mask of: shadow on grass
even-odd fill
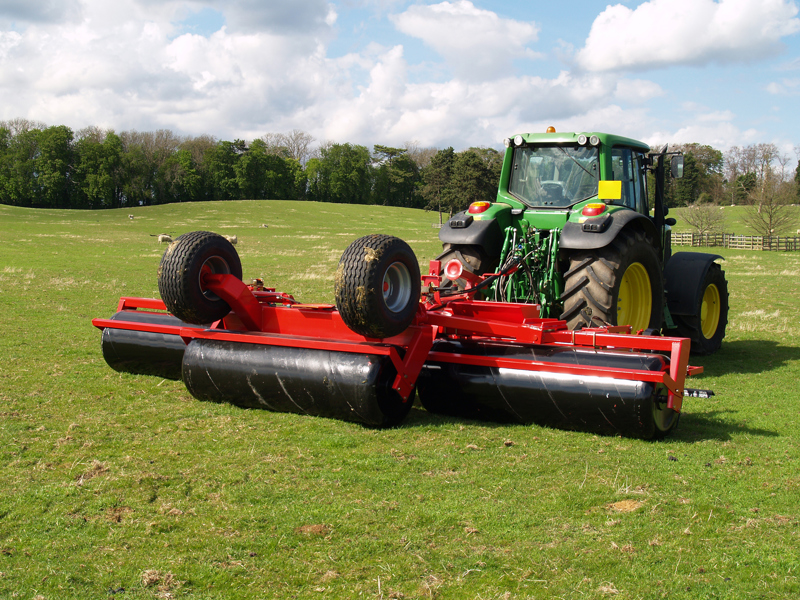
[[[773,370],[784,366],[791,361],[800,360],[800,348],[781,344],[773,340],[738,340],[729,342],[723,342],[721,349],[713,355],[705,357],[690,357],[690,364],[704,366],[706,375],[717,377],[732,374],[759,373]],[[691,383],[687,383],[687,387],[691,387]]]
[[[684,412],[676,428],[666,437],[666,441],[685,443],[693,443],[710,440],[723,441],[731,440],[734,434],[745,434],[766,437],[779,437],[778,432],[744,425],[726,418],[719,418],[718,415],[735,414],[734,410],[725,409],[721,410],[699,413]],[[460,423],[477,425],[490,429],[526,427],[517,423],[506,423],[490,421],[482,421],[430,413],[423,409],[415,407],[404,421],[397,427],[401,429],[437,426],[453,423]],[[556,429],[560,431],[571,431],[616,438],[618,434],[576,428],[574,429]]]
[[[709,440],[726,441],[730,440],[734,434],[744,434],[763,437],[777,437],[781,435],[776,431],[749,426],[727,418],[721,418],[717,415],[735,414],[737,411],[725,409],[700,413],[694,413],[690,411],[684,411],[676,429],[671,432],[667,439],[677,442],[692,443]]]

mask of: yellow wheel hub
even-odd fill
[[[710,284],[705,290],[702,301],[700,318],[702,335],[707,339],[712,339],[717,330],[719,324],[721,309],[719,289],[714,284]]]
[[[631,325],[634,333],[647,328],[650,322],[652,305],[652,291],[647,271],[641,263],[636,262],[630,265],[624,274],[620,283],[619,293],[617,301],[617,325]]]

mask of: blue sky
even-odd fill
[[[566,2],[477,0],[414,2],[402,0],[288,0],[284,2],[253,0],[67,0],[57,3],[4,0],[0,5],[0,121],[21,117],[48,124],[66,124],[76,130],[91,125],[118,130],[167,128],[184,135],[210,134],[220,139],[253,139],[272,132],[307,131],[320,143],[328,141],[402,146],[407,143],[439,147],[499,146],[507,135],[554,126],[561,130],[612,131],[654,144],[699,142],[722,149],[764,142],[775,143],[789,156],[800,143],[800,17],[796,0],[669,0],[629,1],[613,4],[584,0]]]

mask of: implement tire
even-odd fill
[[[608,246],[594,250],[573,252],[570,256],[570,266],[565,276],[565,289],[561,297],[565,309],[560,317],[567,322],[569,329],[609,325],[631,325],[633,333],[649,328],[661,330],[664,308],[664,284],[661,264],[652,241],[643,232],[636,230],[623,230]]]
[[[228,304],[203,286],[202,279],[203,274],[230,274],[240,279],[242,275],[241,261],[233,245],[220,235],[210,232],[198,231],[182,235],[169,245],[163,255],[158,270],[158,282],[159,292],[168,310],[180,320],[192,324],[209,324],[226,316],[231,310]]]
[[[334,289],[336,306],[345,324],[355,333],[371,338],[383,339],[402,333],[413,321],[419,303],[421,287],[419,265],[413,252],[406,242],[398,238],[386,235],[374,234],[360,238],[352,243],[343,253],[336,272]]]
[[[677,329],[670,330],[670,335],[691,338],[691,353],[695,355],[710,355],[718,350],[725,335],[729,307],[727,281],[719,264],[712,263],[709,267],[698,295],[699,302],[694,315],[672,315]]]

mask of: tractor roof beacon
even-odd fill
[[[631,325],[634,332],[644,330],[690,338],[694,354],[709,354],[718,350],[726,330],[728,306],[727,282],[714,254],[691,252],[671,253],[671,227],[676,221],[668,216],[664,195],[668,156],[672,178],[682,177],[683,157],[666,149],[653,153],[645,142],[600,132],[558,133],[550,127],[546,134],[519,134],[505,140],[506,150],[495,202],[477,202],[451,218],[439,232],[444,252],[438,257],[455,293],[471,292],[488,301],[540,303],[543,316],[565,319],[571,329],[608,325]],[[655,183],[652,211],[648,203],[647,174],[652,172]]]

